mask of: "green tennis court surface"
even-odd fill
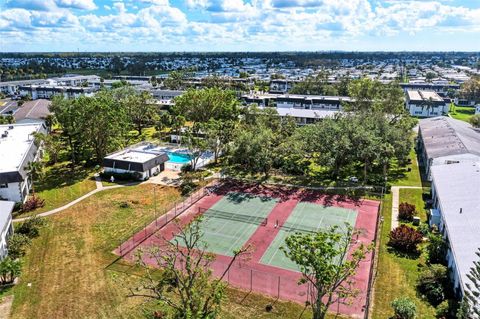
[[[285,223],[279,230],[277,235],[260,260],[261,263],[287,269],[298,270],[297,265],[286,257],[283,251],[280,250],[280,247],[285,246],[285,238],[293,232],[313,232],[322,229],[327,229],[335,225],[344,228],[346,222],[354,228],[357,215],[357,211],[338,207],[327,207],[317,204],[305,202],[298,203]]]
[[[268,215],[276,204],[278,200],[273,198],[256,196],[250,194],[240,193],[229,193],[202,214],[205,218],[202,224],[203,239],[208,245],[207,250],[213,253],[229,256],[233,256],[233,251],[242,247],[245,243],[253,234],[263,221]]]

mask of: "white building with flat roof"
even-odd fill
[[[446,101],[435,92],[433,91],[409,90],[406,93],[406,107],[410,114],[410,115],[418,117],[430,117],[443,115],[448,114],[450,107],[450,103]]]
[[[8,253],[8,245],[7,247],[8,240],[13,233],[12,217],[12,213],[15,203],[11,201],[0,201],[0,260],[6,257]]]
[[[468,276],[470,270],[479,259],[476,253],[480,247],[480,162],[475,163],[459,163],[447,165],[440,165],[432,167],[432,191],[433,207],[431,215],[437,217],[430,221],[430,225],[435,224],[443,235],[449,247],[446,258],[447,258],[448,266],[456,294],[460,297],[464,294],[466,284],[470,283]]]
[[[480,130],[473,127],[468,123],[448,117],[442,116],[419,120],[419,136],[417,146],[420,157],[420,165],[424,167],[427,178],[431,179],[431,167],[438,165],[466,162],[475,162],[480,161]]]
[[[156,150],[154,145],[143,145],[123,150],[106,156],[103,161],[104,173],[131,174],[140,180],[144,180],[156,175],[165,169],[165,164],[169,159],[169,158],[166,152]]]
[[[31,180],[28,175],[26,168],[30,162],[39,160],[40,156],[39,148],[35,145],[33,133],[38,132],[46,133],[46,129],[45,125],[41,123],[33,124],[20,124],[0,125],[0,199],[23,203],[25,202],[30,191],[31,187]]]

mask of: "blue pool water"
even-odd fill
[[[178,153],[172,152],[167,152],[168,155],[170,159],[168,162],[175,163],[184,164],[190,162],[191,156],[187,154]]]

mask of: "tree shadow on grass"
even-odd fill
[[[65,187],[70,186],[79,182],[83,180],[89,176],[92,172],[92,168],[85,167],[81,166],[71,167],[67,161],[62,163],[58,163],[48,167],[43,177],[36,183],[35,188],[36,191],[42,191]]]
[[[421,255],[421,251],[418,250],[414,252],[406,252],[400,251],[392,247],[388,246],[387,247],[387,252],[396,256],[397,257],[404,258],[412,260],[414,260],[418,259]]]

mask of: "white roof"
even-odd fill
[[[23,169],[19,166],[23,164],[23,160],[33,144],[34,139],[33,138],[32,133],[39,131],[42,125],[41,123],[34,124],[28,123],[30,124],[22,124],[0,125],[0,136],[4,134],[5,130],[8,134],[7,137],[0,137],[0,173],[16,171]],[[11,129],[8,127],[14,127]]]
[[[119,160],[138,163],[144,163],[148,161],[157,157],[158,157],[158,154],[146,152],[134,149],[128,149],[110,155],[105,157],[106,158],[108,159]]]
[[[480,237],[479,233],[480,225],[480,162],[476,163],[462,163],[432,166],[432,172],[433,184],[440,203],[440,208],[445,222],[448,238],[463,285],[469,281],[466,275],[469,273],[474,261],[478,260],[478,256],[475,254],[480,246]]]
[[[8,201],[0,200],[0,231],[2,231],[5,227],[11,218],[11,214],[13,210],[15,204],[16,203],[12,201]]]
[[[278,107],[280,108],[275,108],[279,115],[282,116],[289,116],[303,118],[309,118],[316,119],[321,118],[332,117],[337,113],[340,111],[332,110],[322,110],[308,109],[288,108],[284,108]],[[263,106],[258,108],[263,109]]]

